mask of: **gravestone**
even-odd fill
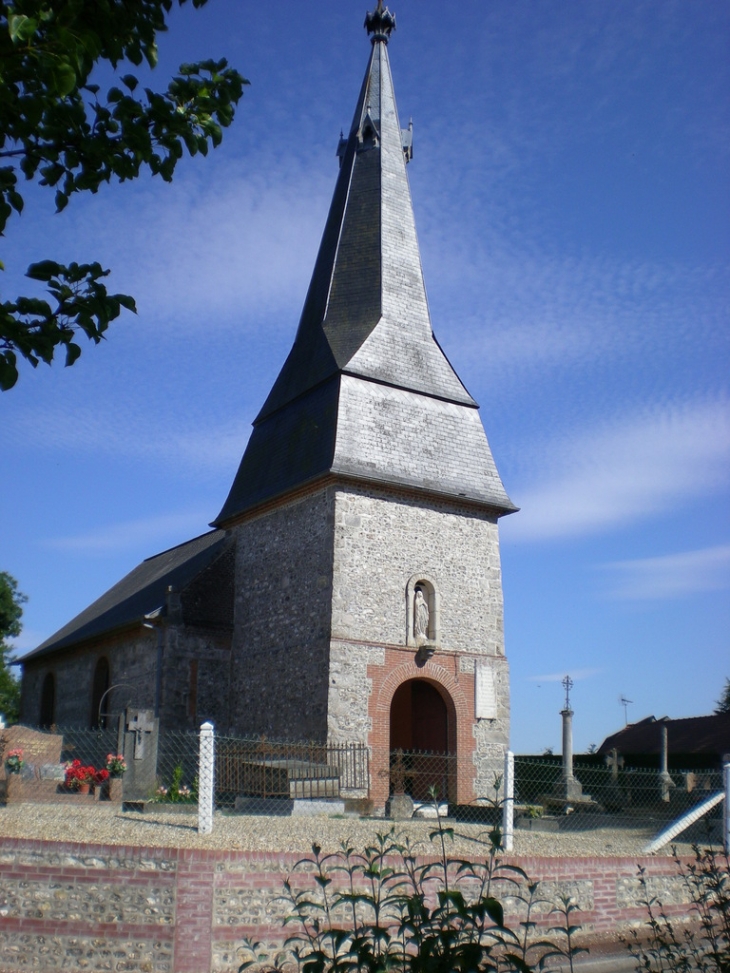
[[[63,777],[63,765],[59,764],[63,741],[63,735],[37,731],[20,725],[0,729],[0,799],[8,803],[53,799],[59,780],[55,779],[49,783],[44,773],[45,768],[52,766]],[[18,749],[23,751],[22,757],[24,766],[20,774],[7,774],[5,763],[8,752]]]
[[[152,798],[157,786],[157,765],[159,726],[159,720],[155,718],[152,710],[128,709],[119,717],[118,744],[118,752],[123,754],[127,768],[123,778],[123,801],[144,801]]]
[[[25,779],[41,779],[40,769],[45,765],[59,765],[63,741],[63,735],[37,731],[21,725],[16,725],[0,730],[0,780],[6,777],[5,764],[6,755],[9,751],[19,749],[23,750],[23,760],[25,764],[23,775]]]

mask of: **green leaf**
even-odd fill
[[[53,67],[51,71],[55,93],[62,98],[68,95],[75,89],[77,82],[77,76],[75,71],[69,63],[65,62],[61,62]]]
[[[63,268],[56,261],[46,260],[30,265],[25,276],[33,280],[46,281],[50,281],[52,277],[56,276]]]
[[[8,18],[8,28],[11,40],[15,44],[19,44],[24,43],[32,37],[38,26],[38,21],[23,14],[11,14]]]
[[[16,383],[18,378],[18,371],[16,365],[17,360],[15,354],[11,351],[0,352],[0,390],[6,391],[13,387]]]
[[[496,925],[501,927],[504,926],[504,912],[502,904],[496,898],[488,897],[483,902],[485,910],[490,918]]]
[[[127,295],[118,294],[116,297],[120,304],[128,310],[136,314],[137,310],[136,303],[133,297]]]

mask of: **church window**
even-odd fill
[[[53,673],[48,672],[45,677],[42,685],[40,701],[39,726],[43,727],[49,727],[55,724],[55,678]]]
[[[94,673],[92,688],[92,695],[90,717],[90,728],[95,729],[106,729],[109,707],[108,705],[109,699],[108,691],[110,687],[110,669],[108,661],[104,656],[97,661]]]

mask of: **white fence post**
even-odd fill
[[[210,834],[213,829],[214,783],[214,765],[215,747],[214,728],[211,723],[207,722],[200,727],[199,746],[198,793],[198,831],[202,834]]]
[[[725,754],[725,762],[722,766],[722,771],[723,783],[725,786],[725,805],[722,820],[724,826],[722,830],[722,841],[725,848],[725,854],[730,856],[730,754]]]
[[[513,851],[514,816],[514,753],[508,750],[505,754],[504,763],[504,788],[503,811],[503,843],[504,851]]]

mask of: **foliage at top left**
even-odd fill
[[[14,212],[20,215],[24,207],[20,176],[53,189],[56,212],[62,212],[76,192],[96,193],[103,183],[135,179],[145,169],[169,182],[183,153],[205,155],[222,141],[222,130],[231,123],[247,81],[223,59],[181,65],[163,93],[141,86],[135,73],[121,73],[127,65],[156,67],[158,35],[167,29],[167,19],[175,2],[182,7],[188,0],[10,0],[0,4],[0,235]],[[0,304],[0,389],[7,390],[17,382],[19,355],[35,367],[41,361],[50,363],[59,347],[65,352],[66,365],[72,365],[82,352],[75,339],[81,332],[97,344],[123,307],[135,312],[133,297],[108,293],[102,279],[110,273],[97,262],[64,264],[43,259],[29,267],[26,276],[44,283],[51,300],[23,296]],[[119,82],[103,94],[92,78],[95,67],[104,64],[119,72]],[[194,8],[202,7],[208,0],[191,0]]]

